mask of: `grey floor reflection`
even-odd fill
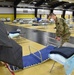
[[[55,33],[46,32],[33,29],[30,29],[16,26],[12,26],[6,25],[7,32],[8,30],[9,32],[12,31],[16,31],[17,29],[21,29],[21,33],[25,35],[21,35],[24,37],[35,42],[39,43],[43,45],[46,45],[48,41],[48,36],[55,38],[53,37],[55,37]],[[74,37],[71,37],[70,40],[71,43],[74,43]],[[54,42],[56,43],[55,40]],[[49,40],[51,40],[50,38]],[[52,39],[52,41],[53,41],[53,40]]]

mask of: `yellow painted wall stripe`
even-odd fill
[[[16,18],[35,18],[34,15],[35,14],[18,14],[17,13]],[[14,21],[14,14],[0,14],[0,18],[10,18],[12,22],[13,19]]]
[[[18,14],[17,13],[16,18],[35,18],[34,14]],[[13,19],[14,21],[14,14],[0,14],[0,18],[10,18],[12,22]],[[65,15],[65,18],[68,19],[68,15]],[[57,15],[57,17],[61,17],[61,15]],[[70,15],[70,18],[72,18],[72,15]]]
[[[35,14],[17,14],[16,17],[19,18],[35,18],[34,15]]]
[[[14,14],[0,14],[0,19],[3,18],[10,18],[12,21],[14,18]]]

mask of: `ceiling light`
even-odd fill
[[[63,6],[66,7],[66,5]]]
[[[25,2],[26,1],[22,0],[21,2]]]
[[[58,0],[61,2],[63,0]]]
[[[36,4],[38,2],[33,2],[33,4]]]
[[[45,3],[45,5],[48,5],[48,3]]]
[[[71,2],[70,2],[68,3],[73,3]]]

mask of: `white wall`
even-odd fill
[[[59,14],[60,16],[63,12],[64,11],[58,10],[54,10],[53,13],[55,14]],[[71,15],[72,13],[72,11],[66,11],[67,16],[68,14]]]
[[[34,9],[30,9],[24,8],[17,8],[17,14],[34,14]]]
[[[38,14],[49,14],[51,12],[48,10],[42,9],[38,9]]]
[[[72,13],[72,11],[66,11],[66,14],[71,15]]]
[[[61,15],[62,13],[62,11],[60,10],[54,10],[53,12],[54,14],[58,14]]]
[[[33,9],[21,8],[17,8],[17,13],[22,14],[34,14],[35,10]],[[40,14],[49,14],[50,11],[48,10],[40,9],[39,8],[37,13]]]
[[[27,14],[34,14],[34,11],[36,10],[32,9],[22,8],[17,8],[17,13],[24,14],[22,13]],[[1,7],[0,8],[0,14],[10,14],[14,13],[14,8]],[[38,10],[38,14],[49,14],[51,12],[49,10],[39,9]],[[62,14],[62,11],[56,10],[54,10],[53,13],[58,14]],[[70,14],[71,16],[72,12],[70,11],[66,11],[66,14]]]
[[[14,13],[14,9],[13,8],[1,7],[0,8],[0,14],[10,14]]]

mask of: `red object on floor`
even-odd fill
[[[15,75],[14,71],[12,71],[7,63],[5,63],[5,65],[11,73],[13,75]]]

